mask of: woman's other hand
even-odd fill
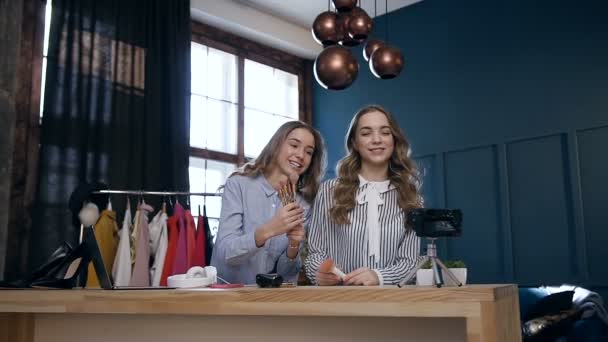
[[[287,236],[289,243],[290,246],[293,246],[298,245],[305,240],[305,231],[303,225],[300,225],[287,232]]]
[[[344,279],[344,285],[362,285],[366,286],[379,285],[379,280],[376,272],[366,267],[362,267],[355,270],[347,274]]]
[[[287,233],[288,241],[287,254],[288,258],[293,259],[296,257],[299,251],[301,242],[305,240],[305,232],[304,227],[301,225],[294,228]]]
[[[315,276],[317,285],[322,286],[332,286],[340,284],[341,280],[338,276],[333,273],[331,273],[321,272],[317,271]]]

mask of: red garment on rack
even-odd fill
[[[206,245],[206,234],[203,217],[199,212],[197,228],[196,233],[196,241],[194,259],[194,266],[199,266],[203,267],[207,266],[206,263],[206,257],[205,253]]]
[[[174,209],[174,214],[178,219],[178,227],[179,231],[178,234],[177,251],[173,265],[173,269],[172,274],[186,274],[188,270],[188,253],[187,232],[186,217],[184,208],[177,202]]]
[[[160,281],[160,286],[167,286],[167,278],[172,275],[173,265],[175,258],[177,249],[178,235],[178,228],[177,224],[178,218],[174,215],[167,219],[168,235],[168,246],[166,254]]]
[[[190,210],[186,210],[185,215],[186,226],[187,232],[186,239],[187,237],[187,251],[188,269],[196,265],[194,257],[196,245],[195,234],[196,236],[196,228],[194,220]]]

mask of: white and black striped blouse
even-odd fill
[[[394,188],[381,194],[384,204],[380,205],[378,210],[380,231],[380,256],[377,260],[368,253],[367,212],[367,203],[360,204],[356,202],[354,209],[348,213],[351,224],[336,224],[330,217],[330,209],[334,204],[334,190],[337,180],[333,179],[322,184],[314,202],[308,233],[309,252],[305,265],[307,277],[316,284],[315,274],[318,268],[325,259],[331,258],[344,273],[348,273],[362,267],[367,267],[376,271],[380,279],[380,285],[387,284],[398,284],[408,273],[416,267],[420,250],[420,242],[414,231],[405,227],[406,214],[398,205],[398,191]],[[370,185],[365,183],[359,187],[356,197]]]

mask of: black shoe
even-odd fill
[[[86,243],[81,243],[80,245],[65,257],[59,265],[50,273],[42,277],[31,282],[31,287],[54,288],[71,288],[76,287],[79,275],[86,271],[90,257],[88,252]]]
[[[36,280],[44,277],[54,272],[52,271],[62,263],[64,258],[73,250],[72,246],[68,242],[64,242],[61,246],[54,251],[46,262],[24,279],[22,279],[11,281],[0,281],[0,288],[29,288],[31,283]]]
[[[55,250],[47,262],[37,269],[28,277],[28,281],[31,282],[52,273],[53,269],[60,265],[65,257],[72,252],[73,248],[68,242],[64,242],[60,247]]]
[[[61,263],[54,268],[49,274],[39,279],[32,281],[31,287],[42,288],[47,288],[70,289],[76,287],[85,285],[89,262],[93,262],[94,267],[99,279],[101,287],[105,289],[111,289],[112,285],[104,266],[99,248],[96,242],[92,226],[84,229],[84,235],[83,242],[63,258]]]

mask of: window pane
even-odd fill
[[[216,99],[223,100],[234,103],[237,103],[237,56],[212,48],[208,48],[208,61],[207,96]]]
[[[197,95],[191,95],[190,146],[228,153],[235,154],[237,150],[237,105],[204,97]]]
[[[298,89],[298,76],[260,63],[245,59],[245,107],[274,114],[290,117],[297,120],[299,116]]]
[[[274,69],[274,75],[276,87],[275,87],[278,97],[275,94],[275,100],[274,102],[276,107],[274,113],[284,115],[292,118],[296,120],[299,118],[298,78],[297,76],[278,69]]]
[[[244,127],[245,134],[244,141],[244,148],[245,156],[253,158],[257,157],[261,151],[276,131],[283,123],[294,120],[293,118],[271,114],[251,109],[245,108]]]
[[[191,42],[191,90],[193,94],[207,96],[219,100],[223,100],[228,102],[237,103],[237,56],[224,52],[220,50],[214,49],[198,43]]]
[[[207,67],[208,63],[207,58],[207,47],[199,43],[191,42],[191,91],[196,94],[203,95],[207,95]]]
[[[207,160],[207,169],[205,173],[205,159],[191,157],[189,167],[190,192],[217,192],[219,187],[223,185],[228,177],[236,167],[233,164],[210,160]],[[221,197],[217,196],[205,198],[201,196],[191,196],[190,202],[193,215],[197,216],[199,205],[202,213],[204,204],[206,203],[207,215],[210,219],[210,224],[214,237],[217,229],[221,208]]]

